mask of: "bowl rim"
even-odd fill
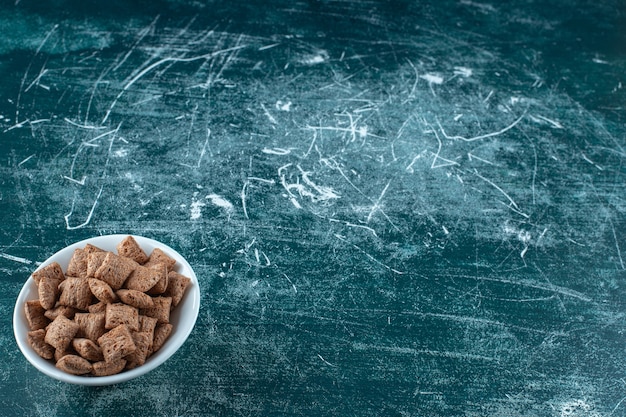
[[[72,244],[59,250],[42,262],[30,275],[19,292],[13,312],[13,331],[18,347],[26,359],[40,371],[50,377],[68,383],[89,386],[101,386],[122,383],[148,373],[162,364],[174,354],[186,341],[194,327],[199,314],[200,302],[200,292],[198,279],[191,266],[182,255],[168,245],[153,239],[133,234],[113,234],[91,237]],[[174,327],[172,333],[158,352],[153,355],[141,366],[110,376],[82,376],[69,374],[55,367],[54,362],[40,357],[29,345],[27,341],[28,326],[24,310],[24,303],[28,300],[37,299],[37,286],[31,274],[57,260],[65,273],[68,263],[58,261],[71,257],[75,249],[84,247],[88,243],[106,250],[116,251],[115,245],[128,236],[132,236],[143,250],[150,247],[150,251],[158,247],[178,262],[175,267],[176,271],[190,278],[191,282],[181,301],[171,315],[179,322]],[[181,310],[185,310],[187,316],[183,319]]]

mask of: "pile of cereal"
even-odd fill
[[[56,367],[71,374],[102,376],[112,375],[144,364],[147,358],[160,349],[171,333],[170,312],[178,305],[191,281],[190,278],[176,272],[174,268],[176,261],[157,247],[148,256],[132,236],[128,236],[117,245],[117,254],[103,250],[90,244],[75,250],[64,274],[60,265],[54,262],[31,274],[37,284],[39,298],[25,302],[25,313],[29,325],[28,342],[35,352],[42,357],[56,362]]]

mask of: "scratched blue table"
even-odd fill
[[[626,112],[626,10],[623,1],[341,1],[335,0],[234,2],[165,0],[153,2],[15,0],[0,10],[0,217],[0,357],[0,414],[8,416],[169,416],[224,415],[251,416],[626,416]],[[174,357],[144,377],[116,386],[93,388],[64,384],[39,373],[19,352],[12,333],[11,315],[18,293],[31,272],[52,253],[83,238],[114,233],[131,233],[160,240],[183,254],[197,273],[203,295],[200,316],[191,337]]]

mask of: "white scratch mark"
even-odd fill
[[[593,161],[583,153],[581,151],[581,155],[584,160],[597,168],[598,170],[602,171],[605,169]]]
[[[366,223],[370,222],[372,217],[374,214],[381,206],[380,204],[390,185],[391,181],[389,181],[382,191],[379,197],[372,207],[370,212],[368,216],[367,217]]]
[[[559,129],[563,129],[564,128],[559,122],[548,118],[541,115],[534,115],[530,117],[542,120],[548,123],[554,127],[555,128]]]
[[[206,199],[210,199],[212,204],[213,204],[227,211],[232,211],[234,207],[233,204],[228,201],[222,197],[216,194],[210,194],[206,196]]]
[[[201,208],[207,205],[201,201],[194,201],[191,203],[190,212],[190,220],[196,220],[200,218],[202,214],[201,212]]]
[[[66,176],[64,176],[62,177],[70,181],[80,185],[83,186],[85,185],[85,181],[87,177],[86,174],[80,181],[73,178]]]
[[[263,109],[264,113],[272,124],[278,124],[277,120],[273,117],[267,109],[264,104],[261,104],[261,108]]]
[[[29,120],[27,119],[21,122],[17,123],[16,123],[13,125],[4,130],[3,133],[5,133],[14,129],[16,129],[24,127],[25,124],[29,123]]]
[[[275,44],[271,44],[263,46],[258,48],[258,51],[262,51],[270,49],[275,47],[281,44],[279,43],[273,43]]]
[[[495,183],[479,174],[476,170],[474,174],[493,187],[501,193],[508,199],[510,203],[507,207],[509,207],[519,214],[528,219],[530,216],[522,212],[517,204],[511,197],[511,196]]]
[[[454,67],[454,74],[468,78],[468,77],[472,76],[473,72],[471,68],[469,68],[461,66],[456,66],[458,67]]]
[[[103,191],[104,183],[100,188],[86,219],[84,222],[76,226],[70,226],[69,220],[73,213],[74,205],[74,201],[72,201],[72,206],[69,213],[64,216],[65,221],[67,230],[74,230],[79,229],[88,225],[91,220],[93,214],[96,206]]]
[[[20,162],[18,163],[18,167],[22,165],[31,159],[36,155],[34,154],[33,154],[29,156]]]
[[[0,252],[0,257],[13,261],[25,264],[32,264],[32,261],[25,258],[15,256]]]
[[[469,152],[468,151],[467,156],[469,161],[475,160],[474,159],[490,165],[496,165],[494,163],[484,159],[476,156],[473,154]]]
[[[197,164],[197,168],[199,168],[201,164],[201,162],[206,152],[206,151],[209,141],[211,135],[211,131],[209,127],[208,129],[207,127],[206,138],[200,153]],[[209,151],[212,155],[212,153],[209,146]]]
[[[425,349],[417,349],[405,347],[393,346],[376,345],[361,343],[353,343],[353,347],[358,350],[373,350],[389,352],[398,354],[421,355],[440,357],[451,359],[456,359],[464,361],[470,360],[479,361],[497,361],[497,358],[467,353],[449,351],[445,351]]]
[[[293,282],[291,280],[287,275],[283,273],[283,275],[291,285],[294,292],[295,293],[297,294],[297,289]]]
[[[437,152],[434,156],[431,165],[431,169],[434,169],[454,165],[458,165],[458,163],[454,161],[441,157],[440,154],[443,146],[440,138],[436,131],[433,128],[432,132],[434,133],[438,143],[438,148]],[[445,161],[442,163],[437,163],[438,160]]]
[[[435,84],[439,85],[443,83],[444,80],[442,76],[438,74],[425,74],[420,76],[420,78],[425,80],[426,81],[430,84]]]
[[[441,132],[445,138],[450,139],[456,139],[468,142],[470,142],[487,138],[497,136],[506,132],[514,127],[525,117],[525,112],[517,119],[512,123],[504,128],[498,131],[489,133],[488,134],[480,135],[468,138],[461,136],[456,135],[454,136],[449,136],[445,131],[439,121],[437,119],[437,123]]]
[[[411,162],[405,169],[406,171],[410,173],[414,173],[413,165],[420,159],[425,155],[426,151],[425,150],[415,156],[414,157]]]
[[[331,218],[327,220],[331,221],[329,222],[342,223],[348,227],[361,228],[367,230],[372,233],[375,237],[378,237],[375,231],[375,230],[370,227],[363,225],[356,224],[342,220]]]
[[[400,275],[402,275],[406,273],[393,268],[381,262],[365,251],[360,247],[357,245],[351,243],[349,244],[358,250],[366,256],[371,260],[377,264],[389,270],[390,271]],[[346,239],[342,236],[338,234],[334,234],[335,237],[343,242],[348,243]]]
[[[192,62],[204,59],[210,59],[223,53],[235,51],[244,48],[244,45],[238,45],[233,47],[197,56],[187,58],[167,57],[153,63],[149,65],[132,78],[122,89],[114,99],[106,113],[101,123],[104,124],[107,120],[110,114],[123,94],[136,82],[148,73],[165,63]]]
[[[275,155],[286,155],[290,153],[291,153],[291,149],[277,148],[263,148],[262,151],[263,153]]]
[[[436,96],[436,94],[433,87],[433,84],[439,85],[443,83],[444,80],[442,76],[438,74],[424,74],[426,75],[421,75],[420,78],[423,79],[428,82],[429,87],[433,96]]]
[[[327,61],[329,57],[329,55],[327,51],[323,50],[319,50],[316,54],[307,55],[298,61],[302,64],[309,65],[315,65],[323,63]]]
[[[614,239],[618,257],[622,270],[626,270],[626,269],[619,244],[619,242],[615,228],[612,222],[610,222]]]
[[[281,101],[283,100],[278,100],[275,105],[275,108],[280,111],[289,112],[290,112],[292,103],[291,101],[285,102]]]
[[[64,121],[76,127],[78,127],[84,129],[88,129],[99,130],[106,129],[106,126],[97,126],[81,124],[77,123],[66,117],[65,119],[64,117]]]
[[[335,367],[338,366],[331,363],[326,360],[319,354],[316,355],[321,359],[319,360],[321,360],[327,365],[333,367]]]
[[[249,219],[248,213],[247,210],[247,205],[246,201],[247,197],[247,188],[249,185],[249,181],[245,181],[242,187],[241,195],[242,207],[244,213],[245,219]]]

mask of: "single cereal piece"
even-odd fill
[[[102,349],[103,354],[106,361],[110,362],[118,360],[134,352],[136,348],[130,331],[126,325],[121,324],[103,335],[98,339],[98,343]]]
[[[51,345],[45,342],[45,338],[46,332],[44,329],[40,329],[36,330],[27,332],[27,342],[39,356],[45,359],[49,360],[53,358],[55,350]]]
[[[172,297],[172,306],[175,307],[179,304],[187,288],[191,282],[190,278],[174,271],[170,271],[168,275],[169,279],[169,282],[166,294]]]
[[[121,288],[124,283],[134,269],[140,265],[130,259],[118,256],[110,252],[109,252],[100,266],[95,272],[94,277],[102,280],[108,283],[114,291]]]
[[[105,251],[93,251],[88,254],[87,272],[85,276],[92,278],[94,277],[96,272],[100,267],[104,261],[109,252]]]
[[[160,263],[153,265],[149,266],[149,268],[159,271],[161,277],[153,287],[148,290],[148,293],[152,295],[158,295],[162,294],[166,291],[169,281],[168,272],[166,264],[162,263]]]
[[[39,301],[44,309],[49,309],[54,307],[57,301],[59,293],[59,284],[62,282],[56,278],[48,276],[42,276],[39,281],[38,288]]]
[[[133,331],[137,331],[139,326],[138,317],[138,309],[132,306],[120,303],[116,303],[112,304],[107,304],[105,316],[105,329],[113,329],[123,324]]]
[[[66,271],[66,275],[76,277],[87,277],[88,253],[82,248],[77,248],[73,253],[72,257],[71,257]]]
[[[85,245],[84,250],[89,254],[97,252],[105,252],[105,250],[98,247],[92,244],[89,243]]]
[[[59,298],[59,304],[66,306],[73,307],[79,310],[86,311],[91,303],[92,295],[87,278],[77,278],[69,277],[60,284],[61,294]]]
[[[152,353],[157,352],[163,345],[172,332],[173,326],[170,324],[158,324],[155,329],[153,342],[152,349]]]
[[[79,324],[60,314],[48,327],[45,337],[45,342],[52,346],[58,350],[67,350],[79,329]]]
[[[70,348],[69,348],[65,350],[56,349],[54,353],[54,361],[57,362],[63,357],[67,355],[75,355],[76,353],[70,345]]]
[[[105,312],[93,313],[76,313],[74,320],[79,326],[79,330],[76,336],[89,338],[93,341],[97,341],[106,331],[105,324]]]
[[[140,291],[127,289],[122,289],[117,291],[117,295],[122,302],[128,305],[141,309],[150,308],[154,307],[154,303],[152,297],[145,293]]]
[[[126,283],[126,288],[144,292],[148,291],[151,288],[158,282],[161,277],[161,274],[159,270],[154,270],[154,269],[142,266],[138,266],[130,275]]]
[[[133,332],[132,335],[133,340],[137,349],[132,353],[126,356],[127,361],[126,368],[131,369],[144,364],[151,351],[152,345],[153,343],[152,334],[148,332]]]
[[[144,264],[148,260],[148,256],[135,240],[133,236],[128,236],[120,242],[116,247],[118,255],[126,257],[131,259],[140,264]]]
[[[76,355],[68,354],[59,359],[56,364],[56,367],[68,373],[76,375],[83,375],[92,372],[92,366],[90,362],[84,358],[80,356]]]
[[[61,267],[57,262],[52,262],[52,263],[32,273],[32,277],[35,281],[38,284],[42,277],[45,276],[56,279],[60,282],[60,281],[64,280],[65,276]]]
[[[142,314],[147,316],[156,318],[159,323],[169,323],[170,312],[172,303],[172,297],[153,297],[154,308],[142,309]]]
[[[102,361],[93,363],[92,366],[93,367],[92,374],[95,376],[105,376],[114,375],[121,372],[125,368],[127,361],[122,358],[112,361]]]
[[[103,301],[99,301],[99,302],[92,304],[88,307],[88,312],[93,313],[103,313],[105,312],[107,303]]]
[[[58,305],[51,309],[46,310],[44,314],[48,319],[53,320],[59,315],[63,315],[69,319],[73,319],[75,314],[77,311],[75,308],[67,306],[62,305]]]
[[[49,324],[49,320],[45,315],[46,310],[42,306],[39,300],[30,300],[25,303],[24,308],[25,315],[31,331],[43,329]]]
[[[177,261],[169,256],[159,248],[155,248],[151,253],[149,259],[143,266],[149,267],[156,264],[161,263],[165,264],[168,271],[173,269]]]
[[[74,338],[72,341],[72,346],[77,353],[82,357],[92,362],[102,361],[104,359],[101,348],[95,342],[90,339],[86,338]]]
[[[89,287],[93,295],[99,300],[106,303],[111,303],[116,301],[117,297],[115,293],[109,285],[104,281],[97,279],[93,278],[89,278],[88,281]]]
[[[150,333],[152,338],[154,337],[154,333],[157,323],[157,319],[152,317],[149,317],[144,315],[140,315],[139,318],[139,331],[142,332],[146,332]]]

